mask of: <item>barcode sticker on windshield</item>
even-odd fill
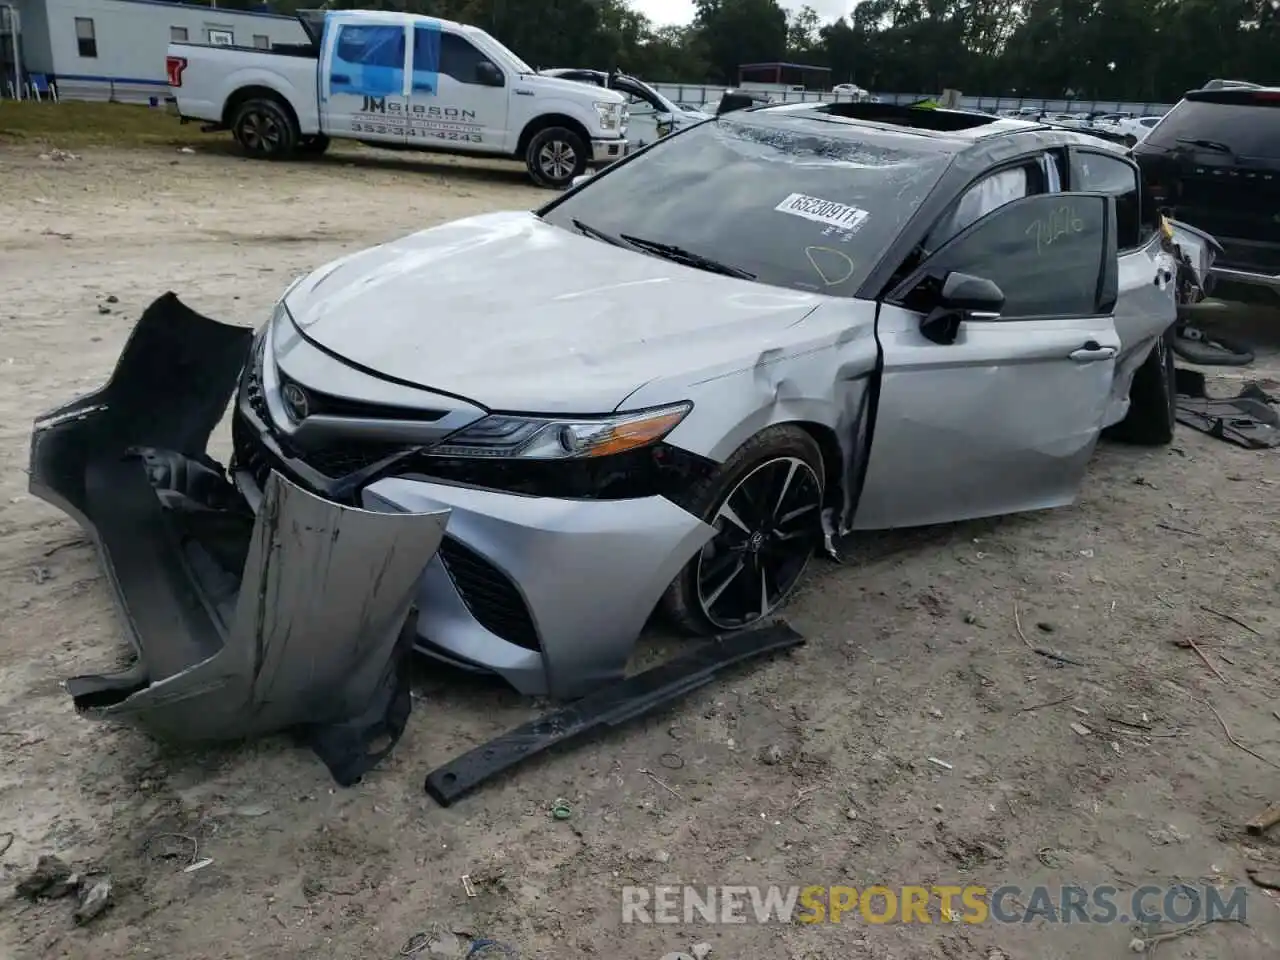
[[[869,212],[854,206],[797,193],[792,193],[774,208],[777,211],[800,217],[841,230],[852,232],[858,230],[869,216]]]

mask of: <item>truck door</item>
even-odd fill
[[[321,68],[320,89],[323,129],[329,136],[387,143],[405,143],[407,139],[409,99],[406,88],[406,26],[402,23],[365,22],[358,23],[340,22],[336,25],[336,34],[327,48]]]
[[[467,149],[500,152],[515,146],[507,131],[509,89],[504,71],[466,38],[428,23],[414,25],[410,141],[426,147]]]

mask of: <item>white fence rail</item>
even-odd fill
[[[1171,104],[1151,102],[1027,98],[1010,97],[961,96],[959,105],[963,108],[999,112],[1029,109],[1051,113],[1107,112],[1124,113],[1140,116],[1165,114],[1171,108]],[[677,83],[652,83],[653,87],[675,102],[693,107],[714,106],[728,87]],[[849,96],[817,91],[789,91],[769,94],[777,102],[835,102],[853,99]],[[938,95],[919,93],[875,93],[882,101],[893,103],[910,103]]]
[[[1164,114],[1171,108],[1170,104],[1147,102],[1024,98],[1008,97],[960,96],[961,108],[1000,112],[1030,109],[1052,113],[1105,112],[1125,113],[1139,116]],[[169,90],[163,85],[147,85],[105,81],[83,81],[53,78],[60,100],[109,101],[144,104],[162,103]],[[652,83],[653,87],[676,103],[695,108],[714,107],[728,87],[702,84]],[[818,91],[770,92],[769,97],[778,102],[834,102],[851,100],[850,96]],[[876,93],[883,102],[909,103],[936,95],[917,93]],[[12,83],[7,90],[0,84],[0,92],[13,96]]]

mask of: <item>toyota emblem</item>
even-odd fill
[[[309,415],[309,402],[306,392],[300,387],[293,383],[289,383],[284,385],[281,391],[281,396],[292,419],[296,421],[300,421]]]

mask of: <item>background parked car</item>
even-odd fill
[[[1213,234],[1224,247],[1213,272],[1217,292],[1228,299],[1276,301],[1280,294],[1280,133],[1280,88],[1268,88],[1235,81],[1218,81],[1200,90],[1189,92],[1132,151],[1152,196],[1176,218]]]
[[[551,68],[540,71],[541,75],[587,83],[615,90],[628,97],[629,118],[627,128],[629,140],[633,147],[640,147],[687,125],[711,118],[711,114],[677,104],[644,82],[627,74],[580,68]]]
[[[1146,116],[1135,118],[1125,118],[1116,122],[1115,126],[1124,137],[1127,145],[1132,146],[1144,140],[1163,118],[1159,116]]]

